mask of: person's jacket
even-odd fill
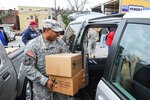
[[[114,31],[111,31],[111,32],[107,34],[107,38],[106,42],[108,46],[111,46],[114,35]]]
[[[25,45],[30,41],[28,40],[30,40],[38,36],[36,32],[36,31],[30,29],[32,28],[28,27],[23,31],[22,36],[22,40]]]
[[[5,39],[3,32],[0,31],[0,41],[2,42],[3,46],[7,46],[8,44]]]

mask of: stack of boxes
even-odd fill
[[[82,62],[82,58],[81,54],[76,54],[68,53],[66,54],[62,53],[64,54],[47,55],[45,59],[46,65],[46,73],[49,77],[51,79],[54,81],[55,81],[57,87],[53,87],[52,91],[57,92],[64,94],[73,96],[74,95],[78,92],[78,91],[83,85],[83,77]]]

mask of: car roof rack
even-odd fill
[[[119,18],[117,17],[121,18],[120,17],[122,18],[124,15],[124,13],[120,14],[116,14],[105,16],[95,18],[87,20],[89,21],[87,22],[91,22],[95,20],[98,20],[106,18]]]

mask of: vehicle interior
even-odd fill
[[[89,53],[89,40],[87,40],[87,37],[88,31],[91,25],[89,25],[89,27],[88,25],[86,29],[85,27],[85,33],[82,40],[80,45],[82,53],[83,55],[84,53],[83,57],[85,61],[84,60],[84,65],[83,65],[88,72],[88,83],[86,87],[86,89],[89,95],[91,100],[94,100],[95,98],[96,89],[98,84],[98,83],[103,75],[104,69],[105,71],[105,65],[107,60],[108,52],[109,54],[108,49],[108,45],[107,47],[106,43],[104,48],[100,48],[100,44],[99,44],[100,42],[98,41],[96,42],[95,57],[91,57]],[[98,26],[100,25],[94,25],[94,28],[101,28],[99,29],[104,28],[117,27],[117,25],[111,25],[111,24],[106,27],[105,24]],[[79,45],[77,50],[76,48],[77,52],[79,49]],[[93,26],[92,27],[93,29]]]

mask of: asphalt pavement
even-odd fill
[[[106,58],[108,55],[108,46],[106,45],[102,48],[100,48],[100,42],[97,42],[96,44],[95,57],[98,58]]]
[[[13,47],[24,46],[24,45],[21,39],[22,36],[16,36],[16,40],[12,41],[11,40],[8,44],[8,46]]]

